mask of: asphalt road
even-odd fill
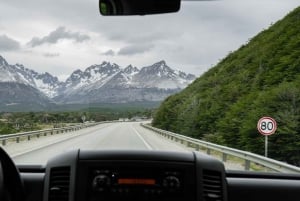
[[[4,148],[12,157],[16,164],[46,164],[48,159],[56,155],[72,149],[83,149],[87,150],[92,149],[92,150],[115,149],[124,150],[128,149],[141,150],[159,150],[182,151],[188,151],[185,147],[163,138],[140,126],[138,122],[134,123],[130,122],[123,122],[121,123],[117,123],[101,124],[97,126],[70,133],[51,136],[29,141],[24,141],[20,143],[15,143],[5,146]]]
[[[73,149],[96,150],[107,150],[111,149],[118,150],[163,150],[185,152],[194,150],[191,148],[167,139],[151,131],[140,126],[140,122],[121,122],[119,123],[110,123],[100,124],[96,126],[87,128],[77,131],[38,138],[32,139],[29,141],[26,140],[19,143],[10,143],[5,146],[0,145],[4,148],[13,159],[16,164],[46,164],[48,160],[54,156]],[[228,160],[225,164],[226,169],[242,170],[244,169],[242,165]]]

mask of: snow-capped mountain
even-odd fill
[[[37,89],[46,95],[47,97],[52,98],[58,95],[58,90],[62,84],[63,83],[59,82],[58,78],[51,75],[52,74],[46,73],[40,74],[32,70],[26,68],[22,65],[21,64],[9,65],[5,59],[1,56],[0,57],[0,82],[18,83],[33,87]]]
[[[165,61],[161,61],[149,66],[138,68],[131,65],[123,68],[118,65],[113,63],[105,62],[99,65],[93,65],[83,70],[76,70],[69,76],[65,82],[60,82],[58,78],[48,73],[41,74],[27,68],[20,64],[13,65],[9,65],[5,59],[0,56],[0,83],[6,83],[7,87],[7,83],[22,84],[31,90],[35,89],[42,97],[55,102],[60,103],[119,103],[139,101],[160,101],[170,95],[183,89],[195,79],[194,75],[184,73],[184,72],[174,70],[167,65]],[[22,92],[27,93],[26,90]]]
[[[0,104],[1,108],[5,108],[9,109],[13,107],[25,108],[27,110],[32,110],[46,108],[52,104],[52,100],[45,95],[37,86],[42,86],[41,82],[45,85],[45,81],[51,83],[52,76],[47,74],[39,74],[31,70],[24,68],[24,66],[18,64],[14,65],[9,65],[5,59],[0,55]]]
[[[83,72],[79,70],[74,71],[64,84],[65,92],[69,92],[73,90],[80,89],[88,89],[94,87],[99,88],[107,82],[114,76],[119,72],[121,71],[121,68],[116,64],[111,64],[107,62],[104,62],[100,65],[93,65],[89,67]]]
[[[186,75],[185,73],[180,71],[176,71],[172,69],[167,65],[165,61],[161,61],[149,66],[145,67],[141,69],[141,70],[133,79],[133,85],[136,87],[150,88],[154,87],[162,89],[183,89],[195,79],[195,76],[190,74]]]
[[[123,69],[116,64],[112,64],[108,62],[104,62],[100,65],[94,65],[89,67],[83,72],[80,70],[75,70],[65,83],[64,89],[60,95],[54,98],[57,101],[63,103],[81,103],[104,102],[120,102],[145,101],[160,101],[170,95],[179,91],[184,88],[194,80],[196,76],[179,71],[175,71],[168,66],[165,61],[161,61],[149,66],[139,69],[130,65]]]
[[[184,88],[194,80],[195,76],[190,74],[186,74],[180,71],[176,71],[172,69],[167,65],[165,61],[160,61],[150,66],[144,67],[140,70],[136,67],[130,65],[124,69],[116,64],[111,64],[107,62],[103,62],[101,65],[94,65],[89,67],[83,72],[79,70],[74,71],[71,76],[67,80],[65,86],[66,92],[70,94],[70,91],[79,89],[92,90],[97,89],[102,87],[109,88],[118,87],[131,88],[129,87],[138,88],[148,88],[171,89],[180,89]]]
[[[138,73],[139,71],[140,70],[136,67],[132,67],[134,66],[130,65],[126,67],[123,71],[124,73],[130,75],[134,75]]]

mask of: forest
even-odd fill
[[[153,113],[153,109],[149,108],[129,107],[125,108],[125,107],[113,108],[106,107],[102,108],[93,108],[87,109],[80,111],[57,111],[25,112],[4,112],[0,113],[0,135],[7,134],[30,131],[46,129],[51,128],[57,128],[77,124],[87,122],[96,122],[116,120],[122,119],[126,119],[130,120],[135,117],[151,118]]]
[[[168,97],[160,106],[154,116],[152,124],[156,127],[215,143],[264,155],[264,137],[257,131],[257,121],[264,116],[273,117],[277,122],[278,128],[275,134],[269,137],[269,157],[295,165],[300,166],[300,8],[296,8],[283,19],[271,25],[238,49],[230,53],[215,66],[206,72],[180,93]]]

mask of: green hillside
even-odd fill
[[[268,29],[263,31],[236,51],[230,54],[218,64],[199,78],[182,92],[169,97],[163,102],[157,112],[153,121],[154,126],[186,135],[228,146],[264,155],[264,137],[258,133],[256,126],[259,119],[263,116],[270,116],[276,119],[278,126],[277,133],[269,137],[269,156],[295,165],[300,165],[300,6]]]

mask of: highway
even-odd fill
[[[26,140],[19,143],[11,143],[3,147],[13,159],[16,164],[46,164],[48,160],[54,156],[73,149],[96,150],[154,150],[163,150],[184,152],[187,151],[192,151],[192,148],[185,147],[184,145],[175,142],[162,137],[154,132],[140,126],[140,122],[119,122],[117,123],[106,123],[76,131],[37,138],[28,141]],[[242,170],[243,166],[233,163],[228,162],[224,165],[228,169],[233,169]]]
[[[55,135],[29,141],[23,141],[20,143],[14,143],[3,147],[13,158],[16,164],[46,164],[47,160],[52,157],[63,152],[74,149],[97,150],[110,149],[127,150],[125,149],[144,150],[159,150],[182,151],[187,151],[184,147],[179,144],[176,144],[155,134],[151,131],[140,126],[140,123],[136,122],[123,122],[119,123],[112,123],[102,124],[92,127],[69,133]]]

